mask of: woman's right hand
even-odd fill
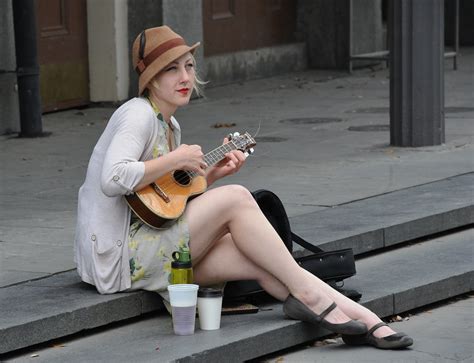
[[[204,176],[207,165],[204,160],[204,155],[200,146],[198,145],[193,145],[181,144],[178,148],[173,151],[172,152],[177,161],[177,170],[188,170],[193,171],[199,174]]]

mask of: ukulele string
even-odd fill
[[[189,180],[198,174],[193,171],[181,170],[185,175],[178,176],[177,178],[172,178],[162,185],[158,185],[163,192],[168,192],[170,186],[174,185],[174,180],[179,184],[183,185]],[[219,155],[220,149],[228,149],[226,153],[234,149],[230,146],[232,145],[224,144],[205,155],[205,157],[211,158],[212,163],[216,163],[223,158],[219,159]],[[235,149],[238,147],[231,141],[231,142]],[[218,155],[212,155],[216,153]],[[210,164],[213,165],[215,164]]]

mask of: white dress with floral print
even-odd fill
[[[184,216],[181,217],[165,229],[154,229],[145,224],[132,213],[131,224],[128,243],[130,258],[131,287],[130,290],[146,290],[160,292],[165,291],[170,282],[172,251],[179,251],[183,248],[189,248],[189,231]],[[161,156],[169,152],[169,148],[166,134],[167,124],[162,119],[160,113],[158,116],[163,125],[164,132],[159,134],[153,150],[153,158]]]

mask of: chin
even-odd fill
[[[190,101],[190,97],[191,99],[190,95],[189,97],[185,98],[182,99],[177,102],[177,106],[183,106],[187,105]]]

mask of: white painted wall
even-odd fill
[[[120,101],[125,100],[128,96],[129,74],[128,70],[130,56],[127,41],[128,37],[127,16],[127,0],[87,0],[88,38],[90,93],[90,98],[92,102],[111,101]]]

